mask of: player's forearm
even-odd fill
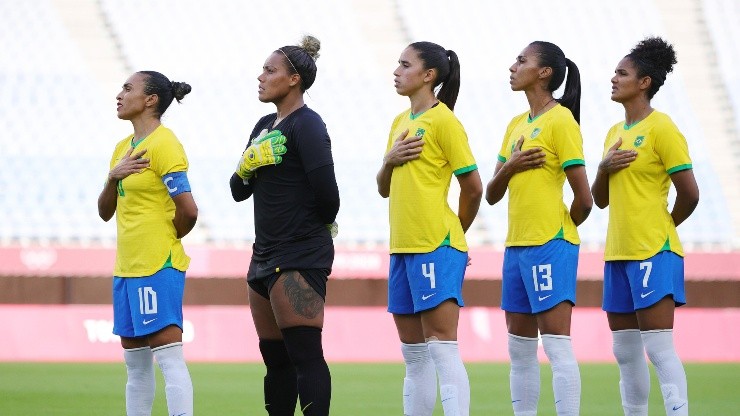
[[[177,210],[176,211],[173,221],[176,231],[177,238],[180,239],[187,235],[194,227],[197,221],[197,208],[196,211],[187,213]]]
[[[176,208],[173,220],[173,224],[176,230],[177,238],[182,238],[188,234],[194,227],[196,223],[198,215],[198,209],[191,192],[183,192],[172,198]]]
[[[98,198],[98,208],[99,216],[106,222],[112,218],[117,208],[117,181],[109,179],[106,183]]]
[[[310,185],[314,192],[317,208],[317,212],[319,217],[324,224],[330,224],[334,222],[338,213],[340,202],[339,193],[333,165],[328,165],[313,170],[307,173],[307,177]]]
[[[609,174],[599,169],[593,184],[591,188],[591,192],[593,197],[594,203],[601,209],[605,209],[609,204]]]
[[[509,180],[510,180],[514,172],[510,172],[504,165],[497,171],[487,185],[485,198],[489,205],[493,205],[500,201],[505,194],[508,187]]]
[[[457,177],[460,185],[460,192],[458,208],[458,216],[460,220],[463,231],[467,231],[472,224],[478,212],[483,193],[482,184],[478,170],[474,170]]]
[[[571,205],[570,211],[570,215],[575,225],[577,226],[581,224],[586,220],[590,213],[592,209],[592,204],[585,201],[581,198],[575,198]]]
[[[460,220],[463,231],[466,232],[472,224],[478,212],[482,196],[482,192],[477,194],[477,197],[470,195],[460,195],[458,211],[458,216]]]
[[[377,175],[376,178],[378,189],[379,194],[384,198],[388,198],[390,194],[390,190],[391,180],[393,172],[394,166],[389,164],[384,161],[383,165]]]
[[[677,226],[686,220],[693,212],[698,204],[699,200],[698,192],[694,195],[690,195],[678,193],[671,214],[674,224]]]
[[[232,196],[235,201],[239,202],[243,201],[247,199],[252,195],[253,189],[252,185],[248,183],[246,185],[243,179],[239,177],[235,172],[231,177],[229,182]]]

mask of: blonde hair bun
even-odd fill
[[[321,45],[320,41],[316,38],[310,35],[304,35],[299,45],[315,62],[320,56],[319,52]]]

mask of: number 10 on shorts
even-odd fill
[[[144,286],[146,287],[139,287],[138,290],[140,312],[142,315],[147,314],[157,314],[157,295],[152,287]]]
[[[551,264],[544,264],[532,266],[532,273],[534,284],[534,291],[545,291],[552,290]]]

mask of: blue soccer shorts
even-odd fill
[[[667,296],[672,296],[677,307],[686,303],[684,284],[684,258],[670,251],[663,251],[645,260],[625,261],[606,261],[604,269],[603,304],[602,309],[607,312],[618,313],[632,313],[639,309],[650,307]]]
[[[114,322],[113,333],[123,337],[139,337],[152,334],[170,325],[176,325],[182,329],[183,325],[183,314],[182,310],[185,279],[185,272],[172,268],[165,268],[150,276],[137,278],[133,277],[122,278],[114,276],[113,285]]]
[[[429,253],[417,254],[392,254],[390,258],[390,269],[388,285],[388,312],[396,314],[411,314],[435,308],[443,302],[449,299],[454,299],[459,306],[464,306],[462,295],[462,287],[469,254],[447,246],[443,246]]]
[[[507,312],[533,314],[539,313],[550,309],[564,301],[568,301],[575,306],[576,299],[576,281],[578,261],[579,246],[561,239],[556,239],[540,246],[507,247],[504,253],[501,308]]]

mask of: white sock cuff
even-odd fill
[[[545,341],[545,339],[556,340],[560,339],[562,340],[566,340],[570,341],[571,337],[568,335],[547,334],[542,334],[541,336],[543,340],[543,344]]]
[[[663,330],[659,330],[641,331],[641,338],[646,350],[648,353],[660,351],[668,349],[673,349],[673,329],[665,329]]]
[[[402,342],[401,345],[402,350],[415,351],[421,351],[428,350],[428,347],[426,342],[422,343],[417,343],[411,344]]]
[[[427,345],[437,344],[440,345],[458,345],[458,341],[451,341],[433,340],[429,340],[431,341],[427,341]]]
[[[614,334],[621,334],[638,333],[638,335],[641,331],[638,329],[624,329],[622,330],[615,330],[611,332]]]
[[[570,336],[561,335],[543,334],[542,339],[544,349],[547,356],[553,366],[562,365],[575,364],[576,362],[575,356],[573,350]]]
[[[183,343],[181,342],[176,342],[172,343],[157,347],[153,348],[152,349],[153,354],[154,353],[166,350],[171,348],[178,347],[182,347]]]
[[[153,364],[153,353],[149,347],[141,347],[143,348],[124,349],[124,360],[127,366],[133,368],[142,368],[151,367]]]
[[[401,343],[401,350],[404,360],[407,364],[422,363],[426,362],[430,360],[430,356],[429,349],[426,343],[422,343],[412,344]]]
[[[151,348],[147,346],[146,347],[142,347],[127,349],[124,348],[124,352],[128,352],[133,353],[144,350],[151,350]]]
[[[510,340],[515,340],[523,342],[538,342],[538,338],[536,337],[533,338],[515,335],[508,332],[508,336]]]
[[[612,331],[612,340],[614,352],[617,353],[617,350],[625,350],[630,353],[637,350],[643,351],[643,343],[640,331],[636,329],[631,329],[625,330]]]

